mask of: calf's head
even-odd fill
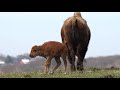
[[[39,46],[33,46],[30,53],[30,57],[33,58],[39,55]]]

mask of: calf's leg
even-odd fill
[[[60,57],[56,57],[55,60],[57,64],[53,70],[52,74],[53,72],[54,74],[54,72],[61,64]]]
[[[66,74],[67,67],[67,63],[66,56],[65,54],[62,56],[61,56],[63,60],[65,68],[65,73],[63,74]]]
[[[45,66],[44,73],[48,73],[49,71],[50,66],[52,58],[53,57],[47,57],[45,64]]]

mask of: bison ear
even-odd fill
[[[41,48],[41,46],[38,46],[39,51]]]
[[[39,46],[35,45],[31,48],[36,49],[37,49],[37,47]]]
[[[37,45],[34,45],[34,47],[37,47]]]

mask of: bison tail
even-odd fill
[[[75,34],[77,30],[76,31],[77,27],[77,20],[75,16],[72,21],[72,35],[73,41],[76,41],[76,37]]]

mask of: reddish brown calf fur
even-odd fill
[[[48,72],[49,70],[49,69],[51,62],[52,58],[55,58],[55,60],[57,63],[56,67],[53,69],[53,72],[59,67],[61,63],[60,58],[61,57],[63,59],[65,67],[65,71],[66,73],[67,63],[66,59],[67,53],[67,49],[66,45],[65,45],[62,43],[54,41],[48,41],[50,42],[46,42],[42,45],[38,46],[33,46],[31,50],[30,57],[33,58],[37,56],[41,56],[46,58],[47,61],[45,63],[45,72]]]

